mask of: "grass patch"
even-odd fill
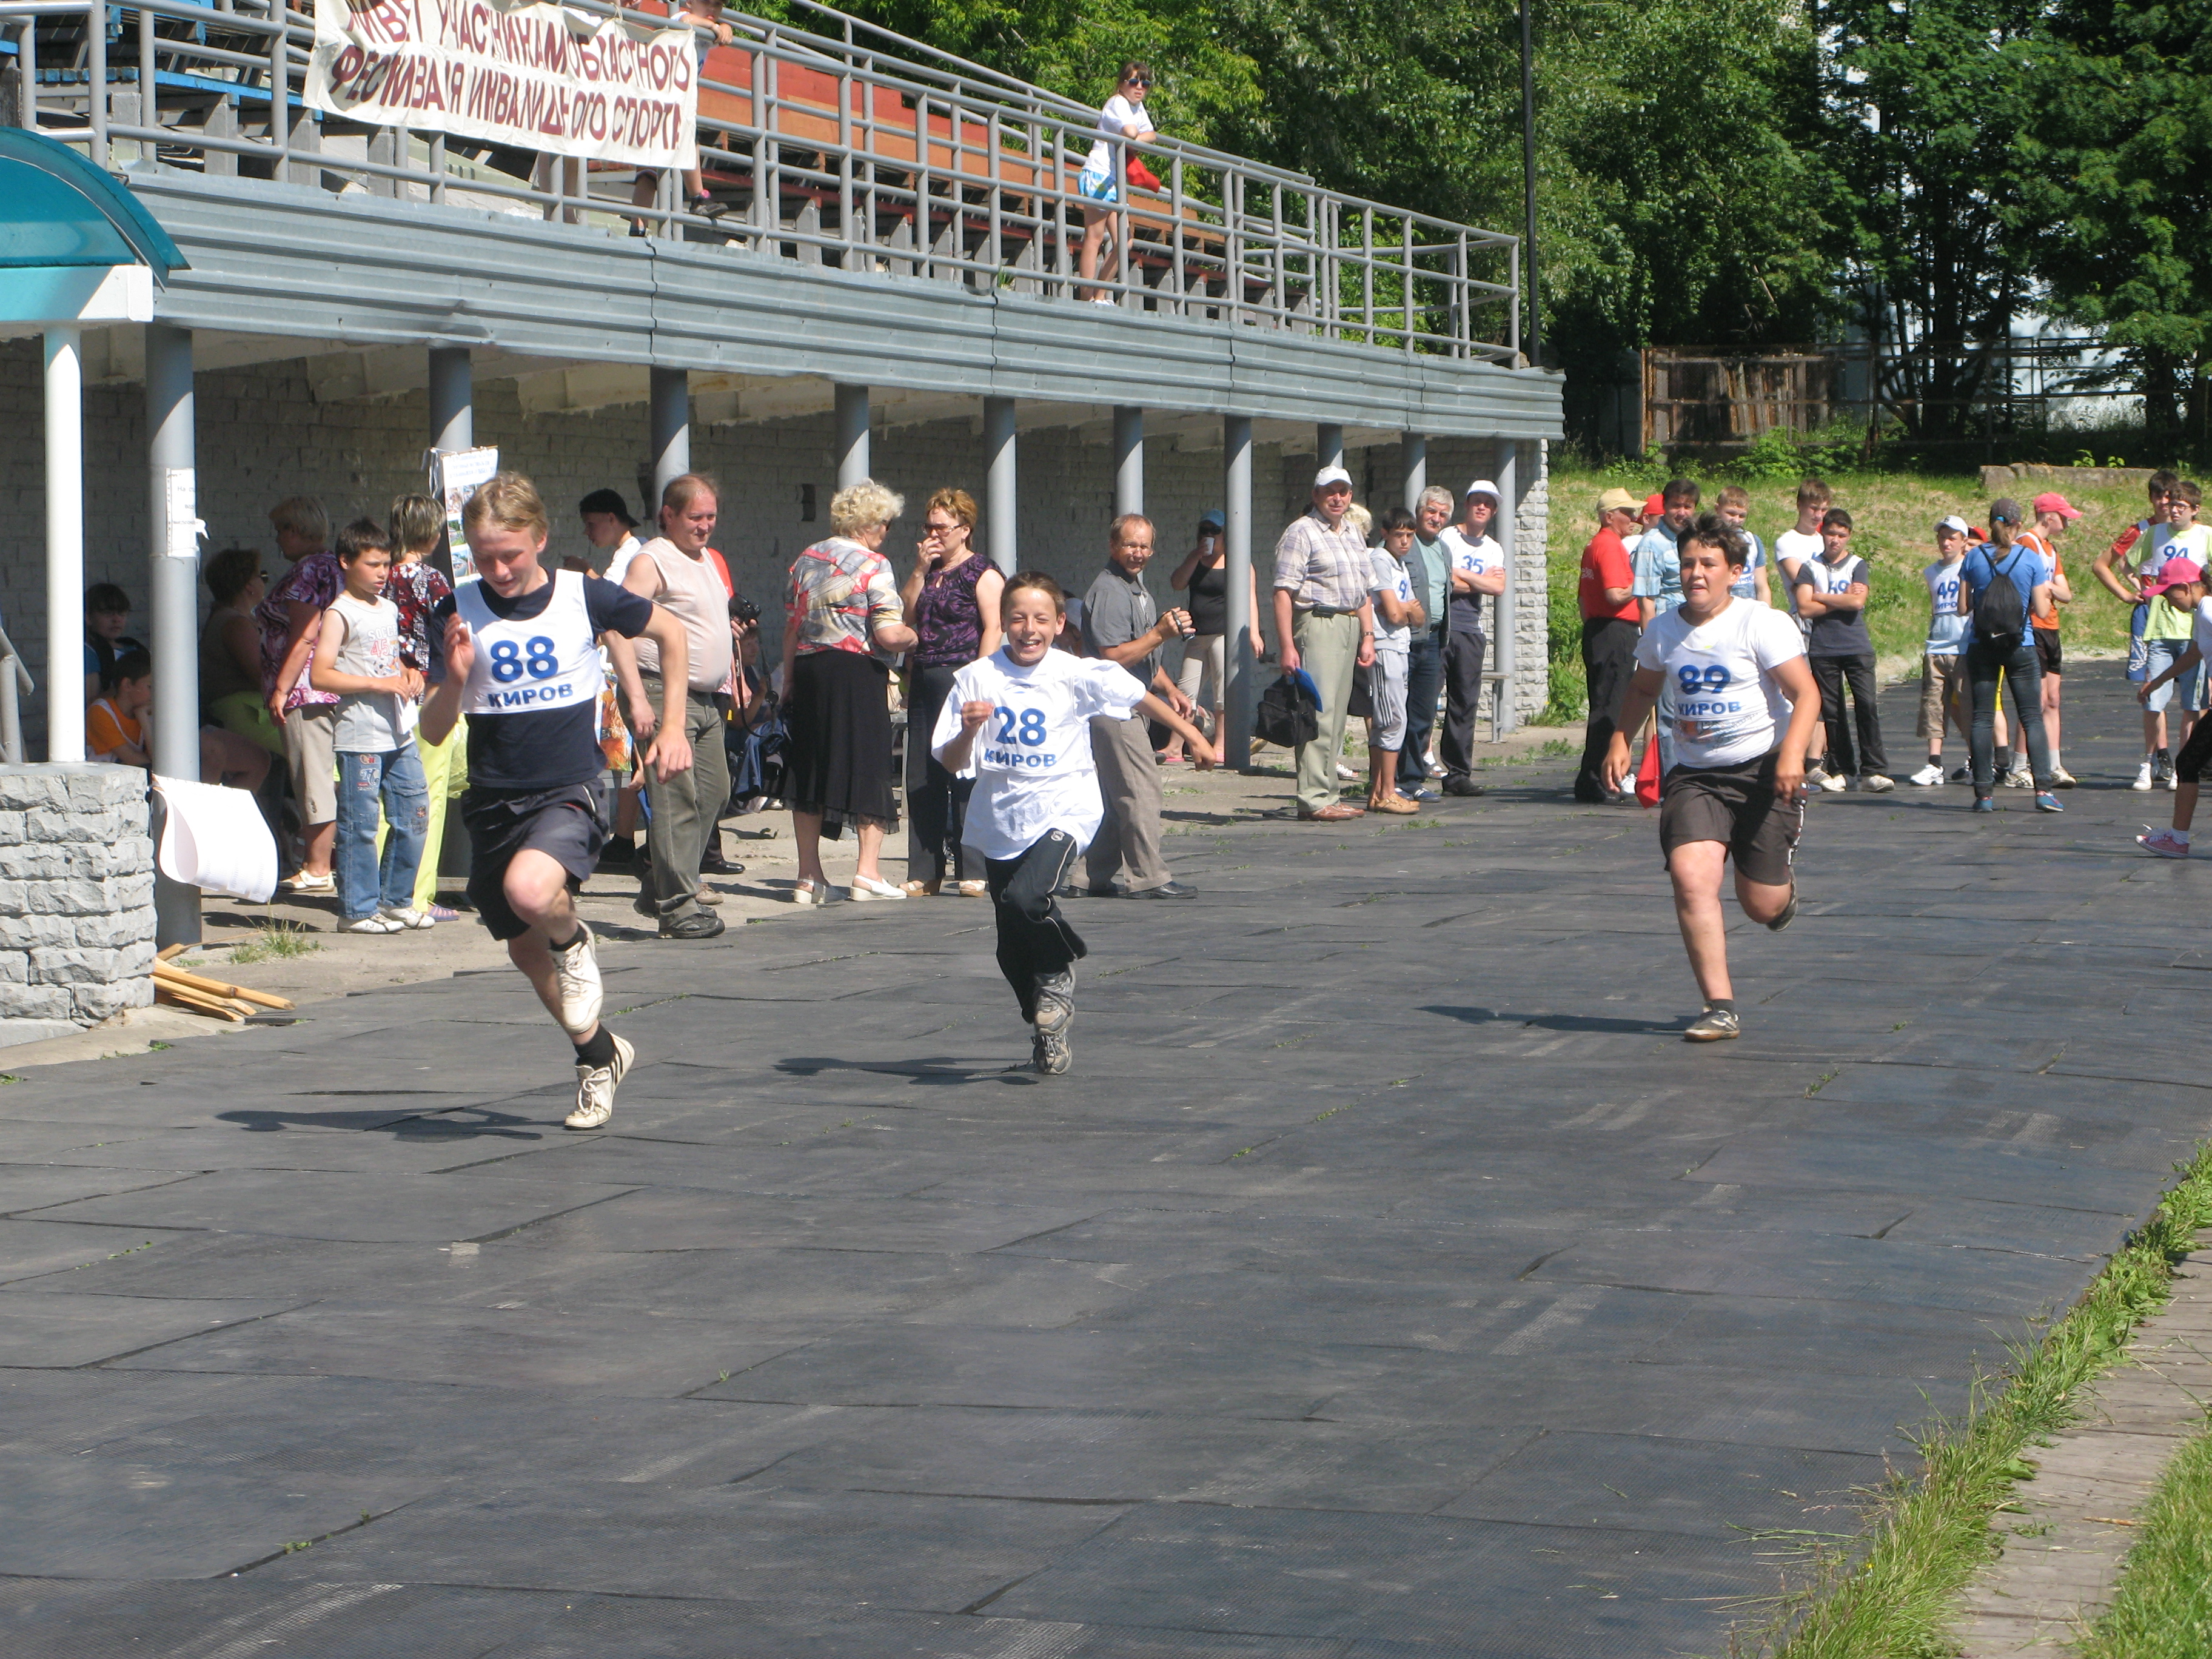
[[[2212,1224],[2212,1146],[2200,1147],[2145,1226],[2130,1237],[2076,1304],[2033,1349],[2015,1348],[2010,1373],[1978,1378],[1964,1415],[1935,1421],[1916,1437],[1923,1464],[1917,1478],[1898,1472],[1874,1495],[1857,1539],[1833,1547],[1815,1542],[1805,1551],[1802,1581],[1780,1596],[1765,1626],[1735,1632],[1730,1653],[1782,1659],[1944,1659],[1959,1650],[1948,1633],[1959,1591],[1996,1550],[1989,1517],[2010,1498],[2015,1483],[2032,1475],[2031,1449],[2079,1418],[2079,1391],[2118,1360],[2135,1326],[2165,1301],[2173,1266],[2193,1249],[2197,1232]],[[2105,1651],[2136,1658],[2154,1650],[2122,1645]],[[2189,1543],[2202,1555],[2207,1534],[2197,1527]],[[2170,1650],[2203,1654],[2202,1642]]]
[[[264,961],[299,957],[323,949],[321,940],[303,924],[283,919],[271,919],[258,925],[255,937],[233,948],[229,961],[234,964],[250,964]]]
[[[2186,1443],[2166,1468],[2150,1504],[2141,1518],[2142,1530],[2124,1560],[2116,1599],[2078,1650],[2082,1659],[2197,1659],[2212,1650],[2212,1436],[2200,1435]]]

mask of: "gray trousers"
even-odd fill
[[[714,695],[693,691],[687,699],[686,733],[695,756],[691,769],[661,781],[649,767],[644,769],[646,798],[651,816],[647,836],[651,866],[641,893],[664,917],[679,916],[698,908],[696,896],[707,842],[727,805],[730,788],[722,712]],[[646,697],[658,710],[664,693],[659,677],[641,676]]]
[[[1087,880],[1093,888],[1108,886],[1123,871],[1132,891],[1161,886],[1171,878],[1160,851],[1162,790],[1146,719],[1115,720],[1102,716],[1090,720],[1092,753],[1105,811],[1102,823],[1085,855]]]

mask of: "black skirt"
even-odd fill
[[[792,666],[784,712],[788,732],[783,798],[793,811],[822,816],[824,834],[835,840],[847,823],[872,823],[891,830],[899,821],[892,778],[892,732],[888,700],[889,666],[872,658],[836,649],[801,653]]]

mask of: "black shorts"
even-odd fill
[[[507,941],[522,936],[531,927],[510,907],[504,892],[504,876],[515,854],[527,849],[551,856],[568,872],[568,890],[575,894],[594,869],[607,835],[593,786],[581,783],[530,794],[496,794],[472,790],[464,798],[463,817],[471,841],[471,866],[467,892],[483,922],[494,939]]]
[[[2033,628],[2029,630],[2033,634],[2039,664],[2042,673],[2048,676],[2061,676],[2063,672],[2063,652],[2062,637],[2059,630]]]
[[[1792,859],[1803,823],[1802,803],[1784,804],[1776,799],[1773,779],[1779,753],[1771,752],[1763,757],[1729,767],[1699,769],[1677,767],[1668,773],[1662,783],[1660,834],[1664,855],[1680,846],[1700,841],[1725,844],[1741,877],[1762,884],[1787,885],[1792,881]]]

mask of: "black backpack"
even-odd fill
[[[1992,565],[1991,579],[1976,599],[1972,618],[1975,641],[2007,654],[2019,650],[2025,640],[2025,601],[2008,570],[2021,551],[2016,544],[2004,565]]]
[[[1293,678],[1285,674],[1268,686],[1259,699],[1255,724],[1255,733],[1264,740],[1284,748],[1294,748],[1317,738],[1319,726],[1316,713]]]

